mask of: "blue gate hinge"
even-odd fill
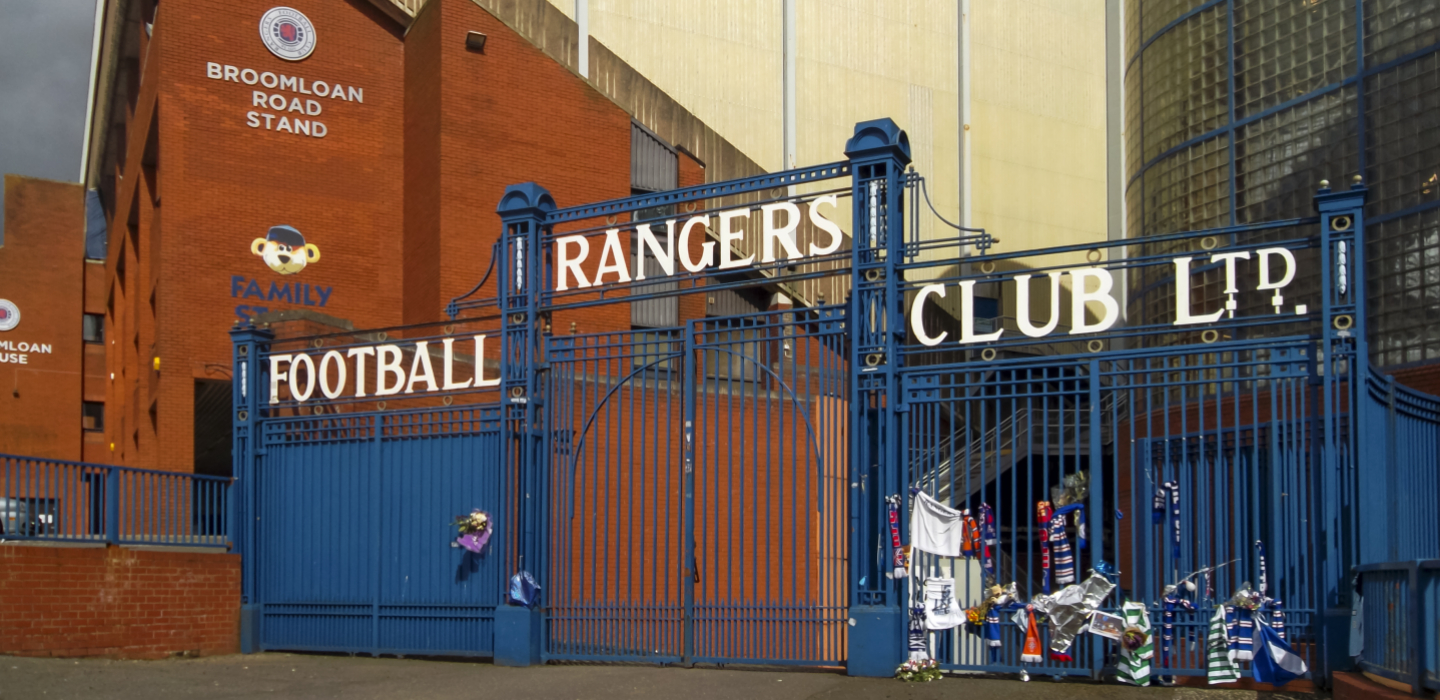
[[[910,411],[910,404],[906,403],[898,403],[895,409],[895,413],[906,413]]]

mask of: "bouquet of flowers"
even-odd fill
[[[929,682],[942,678],[942,673],[936,661],[932,659],[906,661],[898,667],[895,674],[896,678],[906,682]]]
[[[457,516],[453,524],[457,527],[460,533],[456,540],[456,545],[478,555],[485,546],[490,538],[492,531],[489,516],[486,512],[476,509],[467,515]]]

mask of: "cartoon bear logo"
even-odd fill
[[[295,228],[287,225],[271,226],[266,237],[253,239],[251,250],[253,254],[262,257],[267,266],[277,273],[283,275],[295,274],[303,270],[307,265],[319,262],[320,252],[316,245],[306,243],[303,235]]]

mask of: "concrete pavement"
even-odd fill
[[[280,698],[383,700],[489,698],[512,700],[524,698],[585,699],[659,698],[760,700],[813,698],[826,700],[871,699],[1059,700],[1064,699],[1163,700],[1250,700],[1260,698],[1315,698],[1310,694],[1178,688],[1139,688],[1077,680],[1056,682],[1046,678],[1024,683],[1008,678],[950,678],[927,684],[908,684],[890,679],[856,679],[836,673],[756,669],[670,668],[636,665],[555,665],[519,669],[499,667],[483,662],[270,653],[254,655],[147,661],[0,657],[0,700],[203,698],[209,700]]]

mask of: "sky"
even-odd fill
[[[0,173],[11,173],[73,182],[79,180],[94,24],[95,0],[0,0]],[[3,244],[3,216],[0,216],[0,244]]]

